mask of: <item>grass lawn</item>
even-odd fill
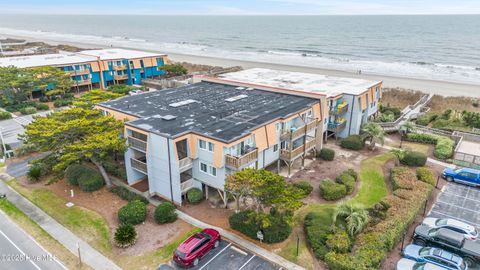
[[[18,184],[15,179],[7,183],[14,189],[40,208],[61,224],[86,241],[93,247],[116,263],[119,266],[124,269],[156,269],[159,264],[169,261],[176,247],[183,241],[195,232],[200,231],[200,229],[196,228],[175,239],[167,245],[154,251],[137,256],[120,255],[113,252],[111,242],[110,244],[111,233],[104,218],[96,212],[77,206],[69,208],[64,205],[68,202],[45,188],[26,188]]]
[[[423,144],[411,142],[403,142],[402,147],[403,149],[407,149],[407,150],[420,152],[428,156],[429,154],[431,145],[427,144]]]
[[[81,268],[77,263],[79,259],[74,255],[61,244],[54,239],[46,232],[36,223],[27,216],[12,203],[5,199],[0,199],[0,210],[4,212],[7,216],[28,234],[34,238],[40,245],[52,254],[56,256],[68,269],[92,269],[83,263]]]

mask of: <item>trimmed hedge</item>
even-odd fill
[[[126,223],[130,224],[135,225],[139,224],[145,221],[147,213],[147,209],[145,204],[138,200],[134,200],[134,201],[129,202],[119,210],[118,214],[118,218],[121,223]]]
[[[347,194],[347,189],[345,185],[337,183],[330,179],[326,179],[320,182],[320,195],[326,200],[327,200],[331,201],[340,199],[346,196]]]
[[[135,244],[137,238],[137,234],[133,225],[129,224],[120,224],[120,225],[116,230],[114,236],[114,241],[115,245],[121,248],[126,248],[131,246]]]
[[[342,140],[340,144],[342,148],[353,150],[359,150],[363,149],[365,144],[363,140],[360,135],[352,135]]]
[[[197,188],[191,188],[187,193],[187,198],[189,202],[193,204],[197,204],[201,202],[203,198],[203,194],[201,190]]]
[[[325,243],[327,247],[331,250],[336,252],[345,253],[349,252],[351,248],[352,242],[349,236],[345,230],[337,229],[334,233],[327,236],[327,239]]]
[[[401,189],[405,189],[410,190],[413,188],[413,184],[414,184],[412,181],[417,179],[416,174],[410,169],[406,167],[395,167],[391,169],[391,171],[390,178],[392,182],[393,188],[394,190]]]
[[[322,148],[319,153],[318,156],[320,158],[326,161],[333,161],[335,156],[335,151],[332,149],[326,148]]]
[[[160,224],[171,223],[175,221],[176,221],[177,217],[175,210],[176,209],[174,205],[170,202],[163,202],[156,207],[154,214],[154,218],[156,222],[156,223]]]
[[[449,138],[445,137],[439,137],[434,152],[434,156],[440,159],[444,160],[452,157],[453,155],[454,150],[455,142]]]
[[[424,154],[420,152],[412,151],[406,151],[402,157],[401,156],[400,162],[404,165],[411,166],[420,167],[425,165],[427,161],[427,156]]]
[[[421,181],[429,184],[433,186],[437,185],[436,184],[435,174],[431,169],[424,167],[420,167],[416,169],[417,178]]]
[[[122,186],[118,186],[111,188],[109,191],[117,195],[123,199],[129,201],[138,200],[144,203],[145,204],[149,204],[149,203],[148,199],[134,192],[129,190],[126,188]]]
[[[10,118],[12,118],[11,113],[7,112],[0,111],[0,120],[12,119]]]
[[[268,243],[278,243],[283,241],[288,238],[291,233],[292,228],[288,222],[286,217],[280,214],[268,215],[266,217],[271,225],[267,228],[262,228],[259,224],[255,223],[255,219],[256,211],[251,210],[236,213],[229,217],[229,223],[231,228],[241,232],[251,238],[257,240],[257,232],[261,230],[264,237],[263,242]]]
[[[91,192],[99,190],[105,184],[103,178],[101,174],[95,171],[92,172],[94,173],[90,173],[84,174],[78,179],[78,185],[81,190],[85,192]]]
[[[28,115],[33,114],[37,112],[37,109],[35,107],[31,106],[27,107],[25,107],[19,110],[19,112],[23,115]]]
[[[354,169],[350,168],[346,170],[342,173],[345,173],[350,175],[356,180],[354,181],[358,180],[358,174]]]
[[[49,110],[49,106],[46,104],[40,103],[36,103],[35,106],[37,110]]]
[[[404,137],[406,141],[416,142],[420,143],[431,144],[436,144],[438,140],[438,136],[433,135],[429,134],[417,133],[409,133]]]
[[[344,185],[348,194],[352,193],[355,185],[355,178],[351,175],[345,172],[343,173],[337,177],[336,177],[335,181],[340,184]]]
[[[320,214],[313,212],[309,212],[305,217],[304,222],[304,226],[307,238],[308,243],[312,249],[316,257],[322,260],[324,259],[324,257],[329,251],[326,245],[327,240],[332,231],[331,227],[323,224],[325,219]]]
[[[293,186],[302,191],[303,195],[304,198],[310,195],[313,190],[313,187],[309,182],[305,181],[301,181],[299,182],[293,183]]]

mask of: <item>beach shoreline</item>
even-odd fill
[[[325,69],[313,67],[294,65],[270,63],[222,58],[184,54],[172,53],[160,50],[154,50],[153,52],[168,54],[169,58],[174,62],[185,62],[197,64],[226,67],[235,66],[240,66],[246,69],[256,67],[319,74],[330,76],[353,78],[358,78],[377,81],[383,81],[383,88],[401,88],[406,89],[444,96],[455,96],[480,97],[480,85],[434,80],[390,76],[384,75],[370,74],[363,71],[361,75],[351,72],[341,70]],[[80,42],[74,42],[58,40],[47,40],[18,35],[19,36],[0,34],[3,37],[25,39],[34,42],[45,42],[54,45],[65,44],[87,49],[90,48],[105,48],[110,46],[103,44],[92,44]],[[133,47],[113,46],[128,49],[138,49]]]

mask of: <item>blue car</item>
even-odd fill
[[[463,259],[459,256],[449,252],[443,250],[439,248],[431,247],[424,247],[417,245],[411,244],[406,247],[403,252],[403,257],[414,260],[418,262],[429,263],[434,264],[448,270],[467,270],[468,268],[466,264]]]
[[[453,170],[449,168],[448,168],[443,171],[443,176],[447,181],[452,182],[452,181],[469,185],[476,186],[480,186],[480,170],[473,169],[469,168],[463,168],[455,170]]]

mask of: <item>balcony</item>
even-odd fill
[[[348,103],[344,102],[335,106],[331,107],[330,111],[330,115],[341,115],[347,112],[349,107]]]
[[[90,74],[90,70],[88,69],[82,69],[78,70],[72,70],[64,71],[71,76],[80,75],[85,75]]]
[[[145,174],[148,174],[147,168],[146,159],[145,157],[137,159],[135,158],[131,158],[131,164],[132,168]]]
[[[179,168],[180,172],[182,172],[191,168],[192,168],[192,159],[188,157],[187,157],[180,160],[179,161]]]
[[[186,180],[182,182],[181,183],[181,189],[182,193],[184,193],[191,189],[192,187],[193,189],[193,178]]]
[[[88,85],[91,84],[91,79],[86,79],[82,80],[77,80],[75,81],[78,86],[84,85]]]
[[[281,135],[281,139],[283,140],[287,140],[292,139],[305,135],[305,127],[306,125],[306,130],[307,132],[312,129],[316,127],[318,122],[317,123],[317,119],[307,119],[307,124],[299,127],[293,128],[289,131],[283,131]]]
[[[128,78],[128,74],[124,74],[120,75],[114,75],[114,79],[118,81],[121,80],[127,80]]]
[[[294,160],[302,155],[306,152],[310,151],[312,149],[316,146],[316,142],[315,139],[309,139],[311,140],[307,140],[306,144],[302,144],[302,145],[296,148],[291,150],[289,149],[280,149],[280,159],[290,161]]]
[[[127,68],[125,64],[121,65],[113,65],[112,68],[114,71],[122,70],[126,70],[126,68]]]
[[[341,120],[343,121],[330,121],[328,124],[328,131],[338,132],[344,129],[345,129],[347,121],[345,120]]]
[[[143,152],[146,152],[147,147],[147,143],[144,141],[140,139],[130,136],[129,135],[128,140],[130,147]]]
[[[238,170],[243,168],[250,164],[258,159],[258,149],[254,147],[251,151],[241,156],[236,157],[238,156],[226,155],[225,158],[225,166],[229,168],[234,170]]]

